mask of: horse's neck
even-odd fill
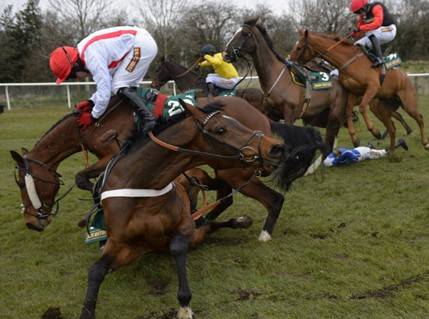
[[[39,140],[28,154],[29,158],[35,159],[41,161],[55,169],[56,169],[61,161],[80,150],[80,142],[79,130],[76,121],[76,117],[71,115],[66,118],[57,124],[51,129]]]
[[[172,151],[162,147],[151,141],[146,143],[142,148],[136,145],[132,151],[121,159],[113,169],[106,185],[109,188],[143,188],[160,189],[164,187],[184,171],[204,163],[203,161],[194,156]],[[176,136],[176,142],[172,144],[179,143],[183,136],[193,136],[196,132],[179,124],[175,132],[170,132],[166,138],[162,134],[158,137],[167,143],[173,140],[172,136]],[[110,180],[114,184],[109,184]]]
[[[331,41],[319,41],[315,40],[311,45],[313,45],[319,53],[323,53],[323,58],[336,68],[340,68],[344,65],[352,58],[362,52],[356,47],[346,44],[340,44],[333,49],[328,51],[328,49],[337,43],[335,40]]]
[[[265,93],[269,91],[274,83],[278,77],[282,69],[285,67],[283,63],[279,61],[275,54],[268,45],[262,35],[256,32],[255,36],[257,39],[258,44],[255,52],[252,57],[259,79],[262,88]]]
[[[174,75],[175,77],[175,81],[180,91],[183,91],[191,89],[204,89],[204,79],[193,72],[191,71],[183,76],[177,77],[178,76],[185,73],[188,69],[184,67],[179,68],[178,66],[175,70],[176,74]]]

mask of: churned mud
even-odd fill
[[[49,307],[42,316],[41,319],[63,319],[61,312],[59,307]]]

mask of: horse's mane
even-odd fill
[[[38,146],[38,145],[45,136],[47,135],[60,124],[67,119],[72,116],[76,116],[76,113],[74,112],[67,114],[55,123],[49,130],[44,133],[36,143],[34,146],[34,147]]]
[[[336,34],[325,33],[321,32],[312,32],[312,33],[322,37],[327,38],[333,40],[337,42],[342,41],[342,44],[350,46],[351,46],[355,45],[349,41],[344,37],[341,37]]]
[[[275,50],[273,42],[266,29],[262,24],[255,24],[255,26],[261,33],[268,46],[280,62],[285,63],[285,58]],[[249,20],[244,22],[245,25],[252,26],[251,22],[250,21],[252,20]]]

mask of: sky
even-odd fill
[[[279,13],[283,12],[287,8],[287,4],[288,0],[234,0],[234,2],[238,7],[243,8],[255,8],[258,4],[262,4],[266,5],[271,8],[272,8],[273,12],[277,12]],[[20,8],[26,3],[26,0],[2,0],[0,5],[0,9],[1,8],[8,4],[12,4],[15,9]],[[40,4],[43,10],[49,8],[49,0],[40,0]],[[130,0],[120,1],[122,0],[113,0],[114,2],[121,3],[127,2],[130,3],[136,3],[136,1]],[[226,0],[217,0],[220,1],[228,1]],[[56,0],[59,1],[61,0]],[[142,1],[137,1],[140,2]]]

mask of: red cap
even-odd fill
[[[350,9],[353,13],[355,13],[364,7],[364,6],[368,4],[368,0],[352,0],[351,4]]]
[[[49,65],[52,72],[57,78],[56,83],[59,84],[66,80],[70,74],[72,70],[73,65],[77,62],[78,58],[78,52],[77,48],[67,46],[63,46],[58,48],[51,52]]]

